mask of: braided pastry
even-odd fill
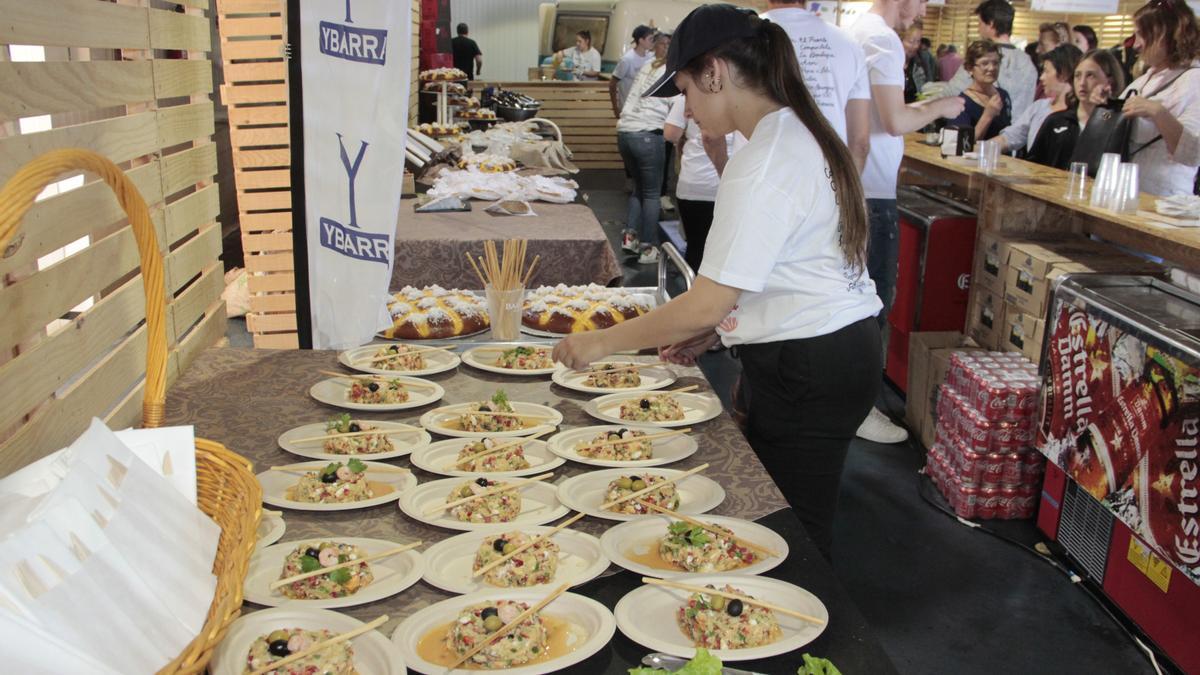
[[[434,285],[419,289],[407,286],[394,295],[394,300],[388,304],[394,325],[383,333],[385,337],[399,339],[441,339],[476,333],[490,327],[486,306],[482,300],[471,294],[457,289],[450,290]]]
[[[594,284],[586,286],[568,286],[560,284],[554,287],[544,286],[529,292],[525,300],[522,322],[527,327],[555,333],[574,333],[606,328],[650,311],[654,304],[653,298],[645,294],[631,293],[621,288],[607,288]]]
[[[457,68],[436,68],[419,72],[419,79],[424,82],[433,81],[457,81],[469,79],[467,73]]]

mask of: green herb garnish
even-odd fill
[[[357,473],[363,473],[367,470],[367,466],[360,460],[356,458],[351,458],[347,465],[350,471]]]
[[[322,469],[321,471],[321,475],[334,474],[343,465],[339,462],[332,462]]]
[[[503,389],[498,389],[491,398],[491,401],[499,407],[503,409],[511,409],[508,397],[506,393]]]
[[[348,433],[350,430],[350,426],[352,421],[350,413],[343,413],[326,424],[327,430],[334,431],[338,433]]]
[[[301,571],[306,573],[314,571],[321,568],[321,566],[317,558],[306,555],[301,556],[299,561],[300,563]]]
[[[352,577],[352,574],[348,568],[340,568],[330,572],[328,576],[330,580],[338,584],[343,585],[348,584]]]
[[[797,675],[841,675],[840,671],[827,659],[814,657],[806,653],[802,655],[804,663],[797,671]]]

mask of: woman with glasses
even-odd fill
[[[949,124],[953,126],[969,126],[974,128],[976,141],[992,139],[1012,123],[1012,102],[1008,92],[996,86],[1001,60],[1000,48],[991,40],[978,40],[969,45],[964,56],[963,68],[971,75],[972,83],[960,96],[964,99],[965,105],[962,113]]]

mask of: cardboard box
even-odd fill
[[[958,332],[927,332],[911,334],[909,357],[908,393],[906,403],[906,422],[913,433],[918,435],[926,449],[932,445],[936,430],[937,399],[940,385],[945,382],[951,355],[961,351],[977,351],[982,349]]]
[[[1010,307],[1006,311],[1004,332],[1002,336],[1002,350],[1021,354],[1036,364],[1040,363],[1042,344],[1044,340],[1045,322],[1043,318],[1022,313]]]
[[[981,229],[977,236],[977,242],[973,266],[971,284],[982,286],[996,295],[1003,295],[1011,247],[1018,243],[1063,241],[1064,239],[1077,240],[1079,237],[1038,233],[1009,234]]]
[[[1010,245],[1003,294],[1007,304],[1025,314],[1041,317],[1046,313],[1048,301],[1057,279],[1067,273],[1139,273],[1143,271],[1153,272],[1156,266],[1143,260],[1122,254],[1119,250],[1091,240],[1074,237],[1070,239],[1014,242]]]
[[[972,286],[967,319],[967,335],[982,347],[991,350],[998,350],[1000,346],[1000,339],[1004,318],[1005,305],[1003,296],[993,293],[982,287]]]

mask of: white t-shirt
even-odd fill
[[[870,99],[871,95],[863,50],[851,37],[839,28],[827,23],[809,10],[797,7],[776,9],[765,12],[762,16],[781,26],[791,38],[799,64],[802,70],[805,84],[825,116],[843,141],[847,138],[845,110],[847,101],[853,99]]]
[[[862,319],[874,316],[883,308],[874,285],[865,270],[854,271],[847,263],[839,247],[839,212],[829,171],[818,142],[789,107],[764,116],[745,145],[728,161],[718,189],[713,220],[699,274],[721,284],[743,290],[734,309],[716,330],[728,346],[824,336]]]
[[[866,12],[849,30],[851,37],[863,48],[870,85],[904,87],[904,49],[899,37],[878,13]],[[873,103],[871,107],[870,149],[862,177],[865,196],[870,199],[895,199],[898,174],[904,150],[904,138],[888,134],[881,123],[877,104]]]
[[[623,106],[632,87],[634,79],[643,66],[654,59],[654,51],[648,51],[643,55],[638,55],[635,49],[631,48],[621,57],[613,71],[612,76],[617,80],[618,102]]]
[[[600,53],[592,46],[586,52],[581,52],[574,46],[564,50],[564,57],[572,60],[572,67],[571,71],[577,80],[596,80],[598,76],[586,76],[582,74],[585,72],[599,72],[601,69],[602,62]]]
[[[673,98],[646,97],[642,95],[665,71],[665,63],[657,66],[652,61],[645,64],[634,79],[629,96],[622,108],[616,127],[618,132],[632,132],[662,130]]]
[[[1139,165],[1140,191],[1159,196],[1189,195],[1193,192],[1197,166],[1200,162],[1200,90],[1200,61],[1192,63],[1193,69],[1182,73],[1178,68],[1144,74],[1128,86],[1124,95],[1133,90],[1162,104],[1181,124],[1183,132],[1174,154],[1170,152],[1164,139],[1158,140],[1133,154],[1132,161]],[[1136,150],[1160,134],[1158,127],[1148,118],[1136,118],[1130,136],[1130,150]]]
[[[695,201],[715,201],[720,179],[716,169],[704,148],[700,127],[693,121],[685,117],[686,102],[683,96],[674,98],[665,122],[685,130],[685,137],[675,195],[680,199]],[[726,151],[730,157],[733,153],[734,134],[726,134]]]

